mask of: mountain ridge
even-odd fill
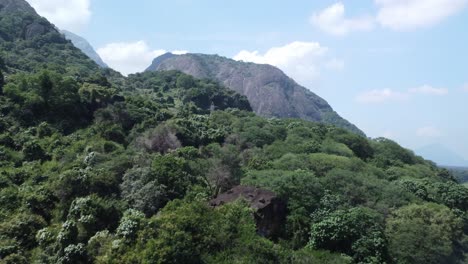
[[[157,71],[178,70],[200,79],[213,79],[233,90],[246,96],[249,100],[255,113],[263,117],[296,118],[335,125],[361,135],[366,135],[361,130],[337,114],[325,100],[306,88],[300,85],[278,68],[267,64],[257,64],[249,62],[242,62],[217,55],[211,55],[196,53],[177,55],[167,53],[156,58],[146,71]]]
[[[61,33],[64,34],[65,38],[71,41],[75,47],[79,49],[101,67],[104,68],[110,67],[106,64],[95,50],[93,46],[84,38],[72,32],[65,30],[60,30]]]

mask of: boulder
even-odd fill
[[[236,186],[228,191],[219,195],[214,199],[210,201],[210,206],[217,207],[241,199],[245,200],[254,211],[254,215],[258,234],[273,239],[278,238],[282,231],[285,223],[287,212],[287,208],[286,203],[273,192],[268,190],[258,188],[250,186]]]

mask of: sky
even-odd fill
[[[242,0],[230,1],[208,0],[134,0],[130,1],[112,0],[27,0],[38,12],[60,28],[69,30],[86,38],[108,65],[124,74],[144,71],[154,58],[168,51],[181,54],[185,52],[215,54],[239,60],[276,65],[300,84],[327,100],[338,113],[359,127],[370,137],[387,137],[412,150],[437,143],[456,152],[468,161],[468,124],[465,120],[468,115],[467,101],[468,97],[468,0],[361,0],[357,1],[301,0]]]

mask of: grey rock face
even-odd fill
[[[178,70],[191,75],[197,78],[206,78],[216,80],[227,87],[247,97],[253,109],[258,115],[266,117],[295,118],[331,124],[344,128],[361,135],[365,134],[355,126],[338,115],[325,100],[321,98],[306,88],[299,85],[275,66],[241,62],[215,55],[194,54],[176,55],[170,54],[166,54],[155,59],[147,71],[157,71]]]
[[[47,31],[46,27],[36,22],[34,22],[26,27],[25,38],[27,40],[33,39],[34,37],[42,35],[46,33]]]
[[[97,53],[87,40],[71,32],[64,30],[59,31],[63,34],[64,34],[65,38],[71,41],[75,47],[79,49],[95,62],[101,67],[104,68],[108,68],[108,66]]]
[[[34,9],[25,1],[15,0],[0,0],[0,12],[16,12],[20,11],[29,12],[35,13]]]
[[[287,211],[287,204],[274,193],[268,190],[258,188],[251,186],[237,186],[226,192],[221,194],[210,202],[210,206],[217,207],[225,204],[234,202],[241,199],[247,202],[250,207],[254,210],[254,216],[257,228],[257,234],[274,239],[277,239],[284,227],[286,221]]]

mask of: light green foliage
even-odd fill
[[[321,153],[322,152],[333,155],[343,156],[347,157],[351,157],[354,155],[352,150],[348,148],[345,144],[330,140],[327,140],[322,143],[321,149]]]
[[[462,224],[461,220],[445,206],[431,203],[419,205],[410,205],[396,210],[393,214],[387,221],[386,232],[389,242],[389,254],[396,263],[457,263],[456,261],[459,257],[460,244],[463,234],[460,228]]]

